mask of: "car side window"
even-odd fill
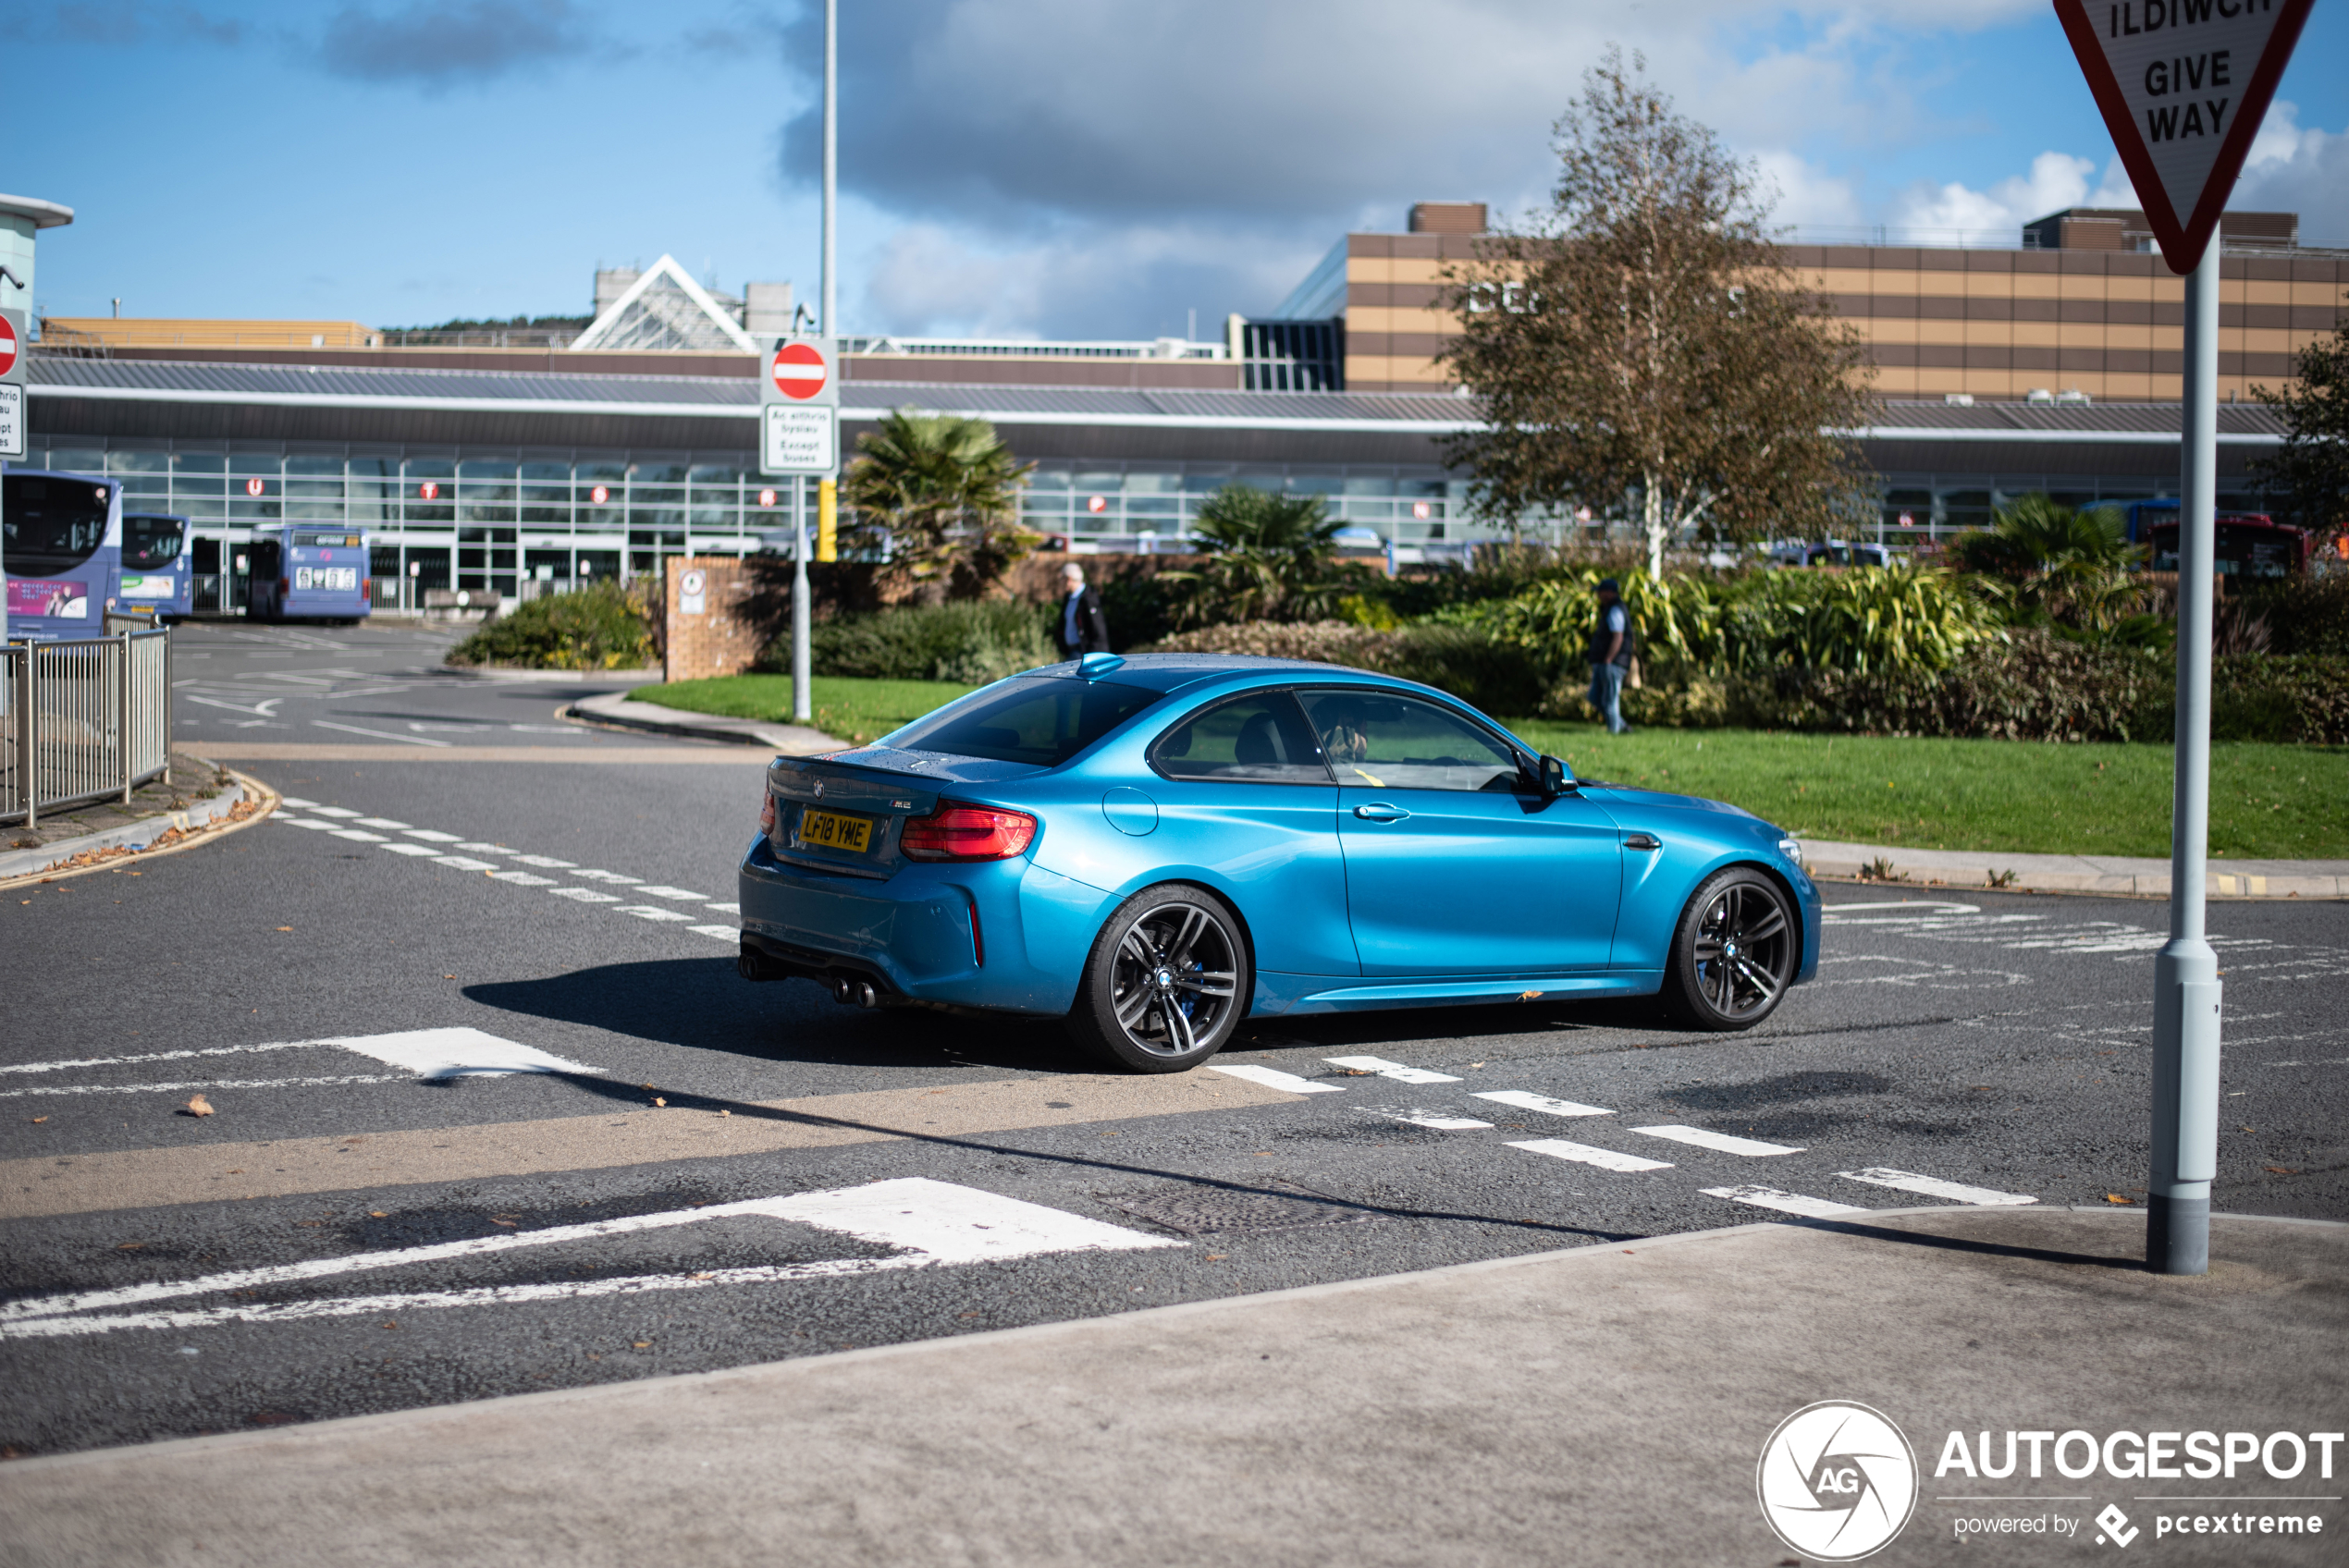
[[[1507,792],[1529,787],[1515,752],[1482,728],[1433,704],[1420,699],[1360,689],[1324,690],[1299,693],[1331,767],[1341,784],[1383,789]]]
[[[1262,692],[1220,704],[1187,718],[1162,737],[1151,749],[1149,759],[1155,769],[1168,778],[1328,786],[1333,782],[1321,759],[1313,732],[1292,695],[1285,692]]]

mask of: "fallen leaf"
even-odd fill
[[[2132,1200],[2119,1194],[2107,1193],[2104,1200],[2109,1204],[2120,1205],[2128,1205]]]
[[[650,1348],[650,1341],[633,1341],[632,1348],[643,1349],[646,1348]]]
[[[518,1222],[513,1220],[501,1219],[493,1219],[490,1222],[495,1224],[510,1228],[516,1227]]]
[[[2269,1172],[2282,1175],[2288,1175],[2300,1173],[2296,1170],[2270,1165],[2263,1168]]]
[[[396,1320],[383,1322],[382,1329],[388,1330],[397,1329],[399,1326]]]
[[[31,1119],[33,1124],[39,1124],[43,1123],[50,1119],[46,1115]]]
[[[718,1113],[721,1117],[730,1117],[731,1113],[730,1109],[721,1109]]]
[[[1225,1260],[1228,1255],[1205,1255],[1203,1261],[1221,1261]]]
[[[704,1270],[696,1272],[689,1276],[690,1280],[702,1280],[714,1279],[714,1271]]]
[[[274,929],[279,932],[291,932],[294,928],[290,926],[281,926]]]
[[[115,1250],[142,1250],[145,1243],[122,1243],[118,1244]]]
[[[215,1114],[215,1110],[203,1095],[199,1094],[192,1096],[184,1109],[189,1114],[198,1117],[205,1117]]]
[[[658,1108],[665,1108],[667,1104],[665,1097],[656,1096],[651,1103]]]
[[[387,1213],[385,1211],[370,1211],[370,1218],[388,1218]]]
[[[453,979],[457,977],[452,974],[444,974],[444,978],[449,979]]]

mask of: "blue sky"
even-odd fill
[[[1780,190],[1779,218],[1814,231],[1875,224],[2010,234],[2021,221],[2073,202],[2127,202],[2127,187],[2047,0],[1883,0],[1789,5],[1727,0],[842,0],[842,324],[847,330],[1140,337],[1269,310],[1347,228],[1398,228],[1410,201],[1469,196],[1520,212],[1543,200],[1549,126],[1608,43],[1644,52],[1658,80]],[[652,7],[574,0],[437,0],[294,6],[226,0],[13,0],[0,22],[15,113],[1,188],[75,206],[78,222],[42,239],[36,304],[47,313],[158,316],[321,317],[398,326],[487,314],[584,312],[595,265],[650,261],[664,251],[720,287],[786,277],[812,302],[818,277],[815,6],[680,0]],[[2299,210],[2307,242],[2349,243],[2349,4],[2318,5],[2235,204]]]

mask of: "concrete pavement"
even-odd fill
[[[2127,1464],[2128,1432],[2339,1432],[2349,1395],[2349,1225],[2230,1218],[2215,1220],[2210,1275],[2180,1280],[2141,1270],[2142,1213],[1940,1207],[1730,1228],[671,1378],[20,1462],[0,1468],[8,1561],[28,1565],[404,1563],[1199,1563],[1794,1562],[1756,1501],[1756,1465],[1779,1422],[1814,1401],[1856,1401],[1891,1419],[1914,1456],[1914,1513],[1876,1562],[1937,1559],[1968,1529],[1967,1549],[1996,1562],[2045,1562],[2122,1530],[2171,1562],[2339,1562],[2343,1446],[2313,1444],[2295,1476],[2244,1463],[2229,1479],[2156,1481],[2113,1474],[1977,1476],[1946,1462],[1949,1444],[2012,1432],[2085,1433]],[[2194,1515],[2250,1519],[2251,1537],[2195,1533]],[[2296,1535],[2258,1534],[2258,1519],[2289,1516]],[[1898,1503],[1896,1477],[1872,1469],[1870,1487]]]

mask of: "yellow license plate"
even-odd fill
[[[868,818],[810,809],[803,812],[799,831],[802,845],[863,852],[868,849],[873,824]]]

